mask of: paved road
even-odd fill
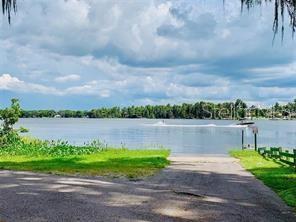
[[[286,207],[280,199],[270,190],[248,173],[242,169],[235,159],[226,157],[172,157],[172,165],[154,177],[141,181],[132,182],[122,179],[108,179],[99,177],[93,178],[70,177],[38,174],[26,172],[0,171],[0,221],[11,222],[72,221],[133,221],[159,221],[163,222],[170,221],[228,221],[254,221],[258,222],[289,221],[295,222],[296,218],[290,208]]]

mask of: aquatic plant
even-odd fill
[[[16,139],[12,141],[5,146],[0,149],[0,155],[18,155],[41,156],[61,156],[80,155],[91,154],[96,153],[107,150],[108,148],[107,144],[102,143],[97,140],[86,144],[81,146],[76,146],[71,144],[67,141],[59,140],[43,140],[25,137],[20,139]]]

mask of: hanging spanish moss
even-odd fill
[[[2,0],[2,12],[5,16],[6,14],[8,19],[9,25],[11,22],[11,14],[12,12],[16,12],[17,8],[17,0]]]
[[[284,22],[285,24],[285,13],[288,13],[288,17],[290,21],[289,21],[292,32],[293,37],[296,29],[296,0],[241,0],[241,6],[242,12],[245,6],[249,11],[250,8],[255,6],[260,5],[264,2],[270,2],[270,3],[274,2],[274,16],[273,27],[274,37],[278,32],[280,27],[282,37],[282,41],[284,36],[285,27]]]
[[[280,27],[282,38],[283,39],[285,27],[284,25],[285,13],[288,13],[288,16],[290,21],[290,25],[292,32],[293,37],[296,29],[296,0],[241,0],[241,10],[243,11],[245,7],[249,10],[252,7],[260,5],[265,2],[269,3],[273,3],[274,1],[274,16],[273,27],[274,37],[278,32]],[[5,16],[6,14],[8,19],[9,25],[11,22],[11,16],[12,12],[16,12],[17,8],[17,0],[2,0],[2,11]],[[224,3],[225,0],[223,0]]]

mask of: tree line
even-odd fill
[[[230,102],[216,103],[200,101],[192,104],[186,103],[179,105],[173,105],[169,104],[165,105],[156,105],[136,106],[122,107],[100,108],[89,110],[62,110],[58,111],[54,110],[22,110],[20,117],[23,118],[40,118],[44,117],[51,118],[55,117],[68,118],[139,118],[162,119],[238,119],[247,117],[266,118],[295,118],[294,114],[296,113],[296,99],[292,102],[282,105],[275,103],[272,107],[266,108],[261,108],[254,106],[249,106],[243,101],[238,99],[234,102]]]

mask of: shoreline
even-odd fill
[[[99,118],[81,117],[57,117],[22,117],[18,119],[81,119],[98,120],[102,119],[103,120],[192,120],[213,121],[239,121],[239,119],[209,119],[185,118],[110,118],[112,117],[104,118]],[[279,119],[261,118],[254,118],[249,120],[260,121],[262,120],[267,121],[296,121],[296,118],[292,119]]]

